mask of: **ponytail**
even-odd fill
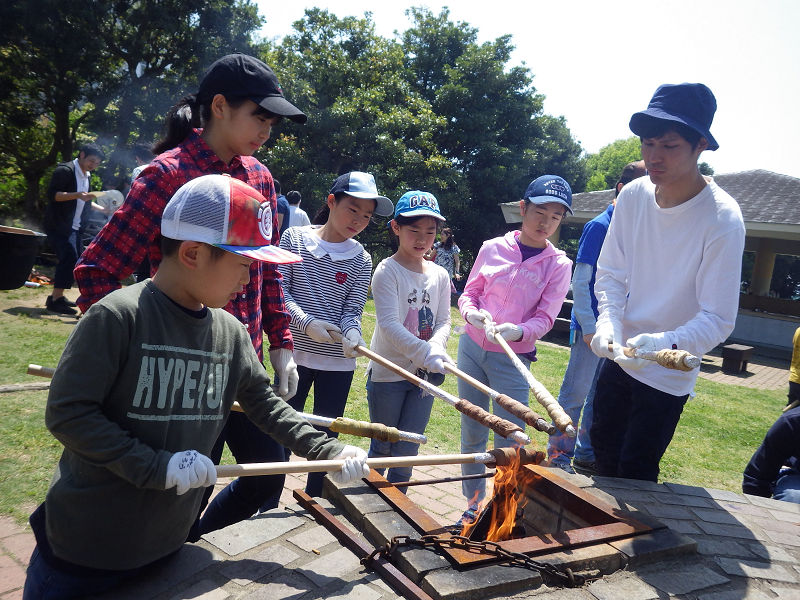
[[[156,155],[160,154],[177,146],[187,138],[194,128],[200,127],[207,118],[210,111],[210,106],[200,106],[197,101],[195,95],[188,95],[170,108],[165,117],[164,130],[164,136],[152,146],[152,152]]]

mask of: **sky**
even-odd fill
[[[719,104],[711,130],[721,149],[702,154],[700,160],[712,165],[717,175],[760,168],[800,178],[800,0],[671,0],[626,2],[622,0],[452,0],[448,2],[416,2],[341,0],[280,2],[256,0],[261,15],[267,20],[259,35],[277,40],[292,31],[292,23],[301,18],[306,7],[321,6],[339,17],[372,14],[377,34],[390,38],[411,26],[404,12],[410,6],[425,6],[437,15],[444,6],[449,7],[451,21],[466,23],[478,29],[478,42],[485,42],[509,33],[516,48],[511,65],[525,64],[534,76],[533,86],[545,96],[544,112],[565,118],[570,131],[587,153],[594,153],[607,144],[632,135],[627,126],[632,113],[645,109],[656,88],[663,83],[702,82],[711,88]]]

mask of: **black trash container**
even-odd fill
[[[28,279],[37,257],[45,234],[26,229],[4,226],[0,226],[0,289],[5,290],[16,289],[23,286]]]

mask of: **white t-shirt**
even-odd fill
[[[73,162],[77,188],[76,189],[77,192],[89,192],[89,173],[85,173],[81,170],[77,157]],[[73,216],[72,229],[78,231],[81,226],[81,217],[85,203],[82,199],[77,199],[75,212]]]
[[[392,362],[413,373],[422,366],[430,348],[429,342],[446,350],[450,329],[450,279],[445,269],[429,261],[424,261],[424,273],[418,273],[401,266],[392,256],[377,265],[371,282],[377,320],[370,346],[371,350]],[[403,378],[377,363],[370,361],[368,368],[371,373],[371,380],[380,382],[399,381]]]
[[[310,220],[306,212],[297,205],[293,205],[289,204],[289,227],[302,226],[310,225]]]
[[[676,207],[660,208],[655,201],[655,186],[647,176],[625,185],[619,196],[611,224],[599,257],[595,288],[599,312],[598,324],[609,321],[621,323],[624,341],[638,334],[668,332],[668,338],[680,349],[701,356],[726,339],[734,327],[738,310],[741,267],[745,230],[741,212],[735,200],[707,177],[708,185],[696,196]],[[653,362],[638,370],[626,370],[633,378],[659,390],[675,395],[685,395],[693,389],[699,369],[688,372],[667,369]]]

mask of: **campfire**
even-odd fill
[[[521,518],[528,500],[525,490],[532,486],[534,476],[528,470],[522,468],[521,452],[509,453],[510,461],[507,465],[497,465],[493,483],[493,496],[487,501],[475,522],[463,525],[460,535],[471,540],[499,542],[526,536],[526,529]],[[536,456],[540,460],[542,456]]]

